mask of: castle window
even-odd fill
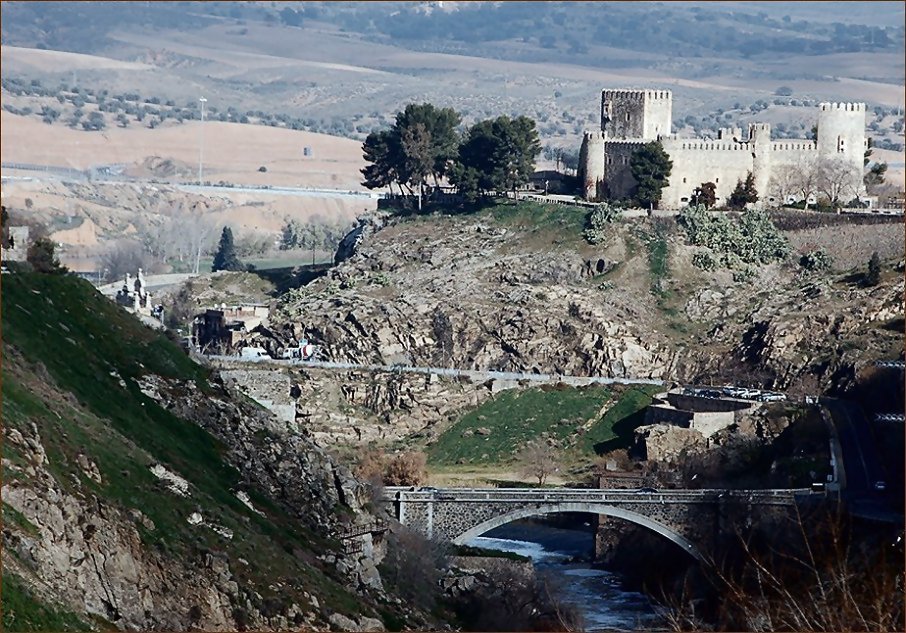
[[[625,118],[627,122],[630,121],[630,114],[628,113],[626,113]]]
[[[687,180],[684,176],[682,183],[683,182],[684,185],[687,181]]]
[[[689,200],[689,198],[687,197],[682,197],[681,200],[681,202],[688,202]]]
[[[715,184],[719,183],[719,178],[715,178]]]

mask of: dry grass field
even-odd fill
[[[213,121],[193,122],[154,129],[143,127],[109,127],[101,132],[88,132],[69,128],[62,124],[48,125],[33,117],[23,117],[4,111],[0,115],[0,149],[4,162],[43,164],[85,169],[93,165],[123,163],[138,169],[150,158],[172,161],[188,172],[186,180],[196,180],[203,125],[204,169],[205,180],[260,185],[297,186],[342,189],[361,189],[359,171],[364,165],[360,143],[351,139],[279,128]],[[302,156],[305,146],[313,149],[310,157]],[[152,173],[141,173],[145,177],[164,176]],[[267,172],[257,171],[263,165]]]

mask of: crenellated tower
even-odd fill
[[[649,90],[615,89],[617,90],[602,90],[601,113],[601,128],[607,140],[655,140],[660,136],[670,135],[672,127],[672,92],[668,90]]]
[[[866,107],[864,103],[820,103],[819,107],[817,127],[817,146],[819,158],[823,160],[840,160],[850,167],[853,174],[850,194],[855,195],[863,190],[862,180],[863,160],[867,145],[865,133],[866,118]]]

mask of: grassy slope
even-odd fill
[[[615,448],[628,446],[633,430],[642,423],[644,410],[659,387],[635,386],[618,393],[601,386],[554,388],[547,387],[520,391],[505,391],[465,415],[439,438],[428,450],[429,465],[439,467],[462,463],[483,465],[511,463],[519,449],[526,443],[544,433],[558,441],[578,459],[585,459]],[[483,427],[490,431],[489,436],[475,433]]]
[[[307,532],[263,495],[249,491],[254,504],[268,515],[265,519],[250,511],[232,494],[240,480],[240,473],[223,460],[224,446],[193,423],[176,417],[142,394],[132,379],[147,373],[195,381],[204,391],[206,385],[205,370],[191,362],[177,346],[139,324],[135,319],[99,295],[87,282],[66,276],[27,274],[3,276],[3,340],[14,345],[26,361],[17,361],[15,354],[4,353],[3,378],[3,423],[20,429],[36,423],[49,458],[49,468],[62,488],[71,490],[73,475],[105,501],[126,508],[138,508],[155,523],[154,531],[141,530],[142,541],[178,559],[199,546],[227,552],[233,561],[242,556],[251,563],[247,567],[235,565],[236,575],[266,597],[288,602],[300,600],[287,588],[279,595],[270,596],[267,587],[277,581],[312,591],[333,609],[352,615],[364,609],[314,558],[331,545],[323,535]],[[184,499],[165,490],[147,468],[158,462],[189,480],[192,496]],[[190,527],[184,519],[199,507],[205,517],[234,531],[234,538],[228,542],[208,528]],[[97,463],[104,481],[98,485],[83,475],[74,459],[81,452]],[[15,463],[23,458],[6,442],[3,456]],[[287,556],[286,551],[301,551],[301,556]],[[45,380],[39,362],[52,380]]]

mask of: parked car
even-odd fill
[[[874,485],[875,490],[880,491],[885,491],[886,489],[886,482],[884,481],[876,481]]]
[[[643,487],[636,490],[637,493],[656,493],[659,491],[658,490],[652,487]]]

